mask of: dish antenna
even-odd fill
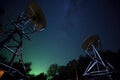
[[[111,75],[114,69],[114,68],[108,61],[104,60],[103,59],[100,54],[102,50],[101,43],[98,35],[94,35],[90,37],[84,41],[82,45],[82,49],[85,50],[85,51],[89,56],[92,60],[91,61],[85,71],[83,75],[84,76],[92,77],[105,76],[109,77],[110,80],[112,80]]]
[[[46,20],[44,15],[40,7],[32,0],[31,0],[26,11],[22,12],[21,15],[18,16],[15,20],[10,22],[10,25],[7,26],[13,25],[11,26],[15,27],[7,31],[3,31],[0,35],[2,36],[2,34],[6,34],[7,35],[4,39],[0,41],[0,50],[4,48],[5,49],[12,53],[12,55],[13,55],[11,60],[10,61],[9,65],[8,65],[4,63],[0,62],[0,65],[5,66],[3,67],[8,68],[8,69],[4,71],[6,72],[12,75],[13,76],[17,73],[23,77],[26,77],[26,71],[22,58],[22,52],[23,38],[30,40],[29,34],[31,34],[31,33],[44,30],[44,29],[46,26]],[[19,64],[20,62],[23,66],[25,73],[23,73],[14,68],[13,67],[13,63],[16,56],[20,57],[19,58]],[[5,70],[3,70],[1,70],[3,71]]]

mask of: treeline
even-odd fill
[[[82,76],[89,63],[91,60],[91,58],[87,55],[84,56],[80,55],[78,60],[75,59],[70,61],[65,65],[63,66],[56,64],[51,64],[48,69],[47,74],[43,73],[41,73],[38,75],[30,75],[29,72],[31,70],[30,65],[31,67],[31,63],[25,63],[25,64],[27,68],[27,78],[24,78],[24,80],[90,80],[90,78],[88,77],[84,77]],[[115,72],[112,75],[112,80],[120,80],[120,50],[119,50],[116,52],[108,51],[104,52],[101,54],[99,55],[101,55],[103,59],[105,59],[110,63],[111,63],[114,68],[115,68]],[[22,77],[16,74],[13,78],[14,79],[10,79],[10,78],[8,79],[8,77],[7,75],[4,75],[4,79],[3,80],[18,80],[17,78],[18,78]],[[20,65],[21,64],[14,63],[14,67],[15,67],[22,72],[23,70],[22,66],[21,68]],[[108,78],[106,78],[106,76],[101,77],[103,78],[99,78],[99,77],[93,80],[111,80]],[[4,61],[7,59],[3,57],[2,58],[1,56],[0,61]],[[1,64],[0,66],[0,70],[2,68]]]
[[[90,77],[84,77],[82,76],[89,63],[91,60],[92,59],[88,56],[87,55],[85,56],[80,55],[80,56],[78,60],[74,60],[76,59],[70,61],[65,65],[67,66],[60,66],[56,64],[53,64],[49,67],[48,72],[48,76],[49,80],[90,80]],[[117,51],[119,52],[113,52],[109,51],[103,52],[101,54],[102,58],[107,60],[115,69],[112,75],[112,79],[115,80],[120,80],[120,72],[119,74],[120,70],[120,60],[119,62],[120,58],[120,50]],[[102,77],[99,77],[93,80],[111,80],[105,76]]]

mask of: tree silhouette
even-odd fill
[[[84,77],[82,76],[89,63],[91,60],[91,58],[87,55],[83,56],[81,54],[78,60],[76,60],[74,59],[70,61],[65,65],[67,66],[59,66],[59,69],[57,64],[52,65],[54,64],[50,65],[48,72],[49,70],[49,75],[53,76],[52,77],[52,78],[48,80],[77,80],[76,76],[76,72],[75,69],[76,67],[78,78],[78,80],[90,80],[91,78],[95,78],[93,77]],[[120,75],[119,77],[120,73],[120,61],[119,63],[120,57],[120,50],[117,51],[119,52],[114,52],[110,51],[102,52],[101,53],[102,58],[106,60],[111,63],[111,64],[115,69],[112,74],[112,79],[115,80],[120,80]],[[96,79],[93,80],[110,80],[105,76],[96,76]],[[57,75],[55,74],[58,73]]]
[[[90,78],[88,77],[84,77],[82,76],[86,68],[91,60],[91,58],[87,55],[84,56],[80,55],[78,60],[72,59],[74,60],[69,61],[65,66],[61,65],[63,66],[59,66],[58,64],[51,64],[49,68],[48,67],[47,75],[43,73],[39,73],[41,74],[34,76],[36,75],[31,75],[29,74],[29,78],[25,79],[28,80],[75,80],[77,79],[76,77],[76,73],[77,71],[78,78],[78,80],[90,80]],[[109,51],[103,52],[102,51],[101,56],[106,60],[111,63],[114,68],[115,68],[115,72],[112,73],[112,79],[115,80],[120,80],[120,61],[119,63],[120,57],[120,50],[119,50],[116,52]],[[22,77],[18,74],[16,74],[16,78],[14,77],[15,78],[11,77],[11,75],[7,73],[3,76],[6,76],[2,79],[4,80],[8,80],[8,77],[11,80],[16,80],[20,77]],[[18,63],[14,63],[13,66],[14,67],[24,73],[24,71],[22,65],[23,64]],[[4,56],[0,55],[0,62],[8,63],[7,60],[8,59]],[[31,63],[26,63],[24,64],[27,68],[26,72],[29,73],[30,70],[31,70],[30,65],[31,67]],[[99,78],[95,79],[96,80],[100,79],[103,80],[109,80],[105,77],[97,77]],[[1,69],[5,66],[1,66],[0,64],[0,69]]]
[[[59,71],[59,76],[58,74],[59,77],[57,78],[60,78],[56,80],[66,80],[67,76],[66,66],[60,66],[59,69],[58,73]]]
[[[76,72],[77,68],[77,61],[75,59],[71,61],[70,60],[66,67],[67,74],[67,78],[70,79],[75,80],[76,78],[77,70]]]
[[[45,73],[40,73],[40,74],[36,76],[35,80],[47,80],[47,75],[43,74]]]
[[[21,78],[26,79],[28,78],[26,77],[24,77],[14,70],[11,69],[1,64],[2,63],[6,64],[4,65],[9,65],[9,62],[8,62],[6,57],[2,55],[0,55],[0,69],[5,71],[5,72],[1,79],[4,80],[8,80],[8,79],[12,80],[16,80]],[[16,62],[14,62],[12,68],[13,68],[27,76],[27,73],[28,75],[31,70],[30,65],[31,67],[31,62],[28,62],[23,64]],[[24,69],[25,66],[25,71]],[[24,68],[23,66],[24,64]]]
[[[57,64],[51,64],[49,68],[48,69],[47,73],[48,77],[48,79],[50,79],[57,75],[58,75],[59,67]]]

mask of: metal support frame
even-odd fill
[[[4,48],[5,49],[9,51],[9,52],[13,54],[12,58],[9,63],[10,64],[5,64],[1,62],[0,63],[2,65],[6,67],[7,68],[9,69],[5,71],[9,73],[12,75],[14,74],[11,72],[16,72],[21,75],[21,76],[26,77],[26,74],[24,74],[19,71],[16,69],[12,67],[15,59],[16,57],[16,55],[19,59],[19,64],[20,62],[23,66],[25,73],[27,72],[26,71],[22,57],[22,50],[23,40],[22,42],[23,38],[28,38],[26,39],[30,40],[30,37],[27,35],[32,32],[26,27],[26,24],[29,23],[30,19],[26,19],[28,18],[24,15],[26,14],[22,14],[14,21],[9,23],[15,28],[11,30],[10,30],[7,32],[5,32],[8,36],[3,40],[0,42],[0,50]],[[26,28],[27,28],[28,32],[30,32],[28,33],[25,32]]]
[[[13,64],[14,60],[16,57],[17,55],[19,58],[19,64],[20,62],[23,66],[25,71],[25,69],[24,64],[22,58],[22,50],[23,38],[30,40],[30,37],[28,35],[34,32],[45,30],[43,29],[45,28],[47,24],[44,14],[38,4],[37,4],[32,0],[31,0],[29,4],[27,9],[18,16],[17,19],[13,20],[15,21],[11,21],[9,22],[11,23],[6,25],[10,27],[6,28],[6,26],[2,28],[4,28],[8,31],[0,30],[0,39],[2,35],[3,37],[2,33],[3,34],[7,34],[7,36],[5,35],[3,39],[2,37],[3,40],[0,40],[0,50],[5,49],[9,51],[9,52],[13,54],[12,59],[11,59],[9,64],[8,65],[1,62],[0,61],[0,65],[5,66],[7,68],[9,68],[4,72],[9,72],[9,74],[12,74],[12,69],[15,72],[19,73],[20,75],[25,76],[24,74],[14,68],[13,69]],[[30,25],[25,25],[28,24]],[[13,26],[10,26],[11,25]],[[9,29],[10,28],[12,29]],[[8,29],[10,30],[7,30]]]
[[[84,73],[83,76],[89,76],[94,78],[98,76],[106,76],[111,80],[112,80],[111,75],[111,74],[114,69],[114,68],[108,61],[104,60],[103,59],[100,55],[99,52],[100,49],[101,51],[101,44],[99,42],[101,41],[98,40],[98,45],[97,46],[92,43],[90,43],[90,44],[85,51],[89,56],[92,60],[91,60]],[[93,48],[90,50],[88,49]]]

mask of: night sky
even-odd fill
[[[82,50],[81,46],[84,40],[88,37],[94,34],[100,35],[99,36],[101,40],[102,44],[102,46],[104,51],[109,50],[113,51],[117,51],[120,47],[120,5],[119,0],[35,0],[39,5],[42,9],[46,18],[47,22],[47,25],[44,31],[34,33],[30,35],[31,39],[30,41],[26,40],[22,41],[24,42],[23,47],[23,60],[26,62],[32,62],[32,67],[31,65],[32,71],[29,73],[34,74],[38,74],[42,72],[46,72],[50,64],[54,64],[55,63],[59,65],[64,65],[73,59],[78,59],[80,55],[85,55],[86,53]],[[15,19],[21,12],[25,10],[28,4],[29,0],[0,0],[0,7],[4,8],[5,9],[5,13],[2,17],[1,15],[0,18],[1,23],[7,23],[9,18],[10,19]]]

